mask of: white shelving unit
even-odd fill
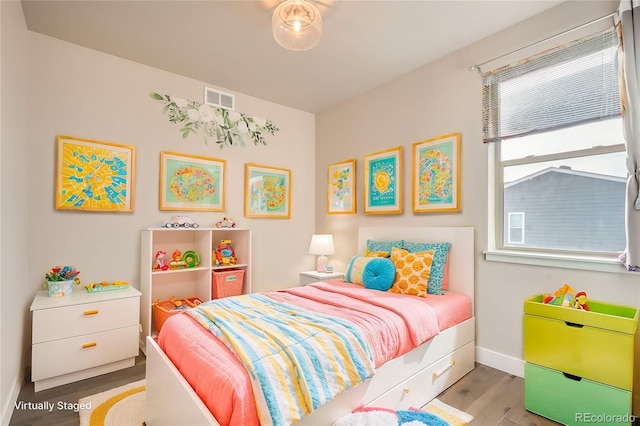
[[[251,292],[251,230],[243,228],[150,228],[141,232],[141,254],[140,258],[141,284],[141,313],[142,333],[140,345],[144,352],[146,336],[156,335],[153,320],[152,305],[155,300],[165,300],[171,297],[179,298],[196,297],[206,302],[212,298],[212,271],[233,268],[244,269],[243,295]],[[199,254],[200,263],[198,267],[161,271],[153,270],[155,255],[160,249],[166,252],[165,261],[169,262],[174,251],[179,250],[183,253],[187,251],[195,251]],[[215,266],[212,255],[220,240],[230,240],[239,263],[231,266]]]

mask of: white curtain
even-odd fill
[[[621,0],[615,18],[616,26],[621,40],[619,52],[620,90],[625,141],[627,156],[627,167],[628,171],[625,214],[626,236],[625,264],[627,269],[640,272],[640,85],[640,13],[640,0]]]

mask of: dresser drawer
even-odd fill
[[[138,325],[128,327],[80,336],[35,344],[32,347],[32,380],[36,381],[118,361],[124,359],[138,356]]]
[[[135,325],[139,325],[139,307],[140,301],[138,297],[130,297],[119,299],[99,301],[36,310],[33,312],[32,343],[39,343],[76,336]]]
[[[475,343],[471,342],[461,347],[452,353],[442,358],[426,368],[415,374],[397,386],[367,404],[373,407],[393,407],[397,409],[406,409],[410,407],[421,406],[426,401],[434,398],[441,392],[450,386],[474,367],[475,353]]]
[[[633,390],[634,352],[634,335],[551,318],[524,314],[524,360],[539,365],[627,390]]]
[[[566,425],[583,425],[589,423],[603,425],[630,425],[631,413],[632,396],[631,392],[579,377],[571,377],[561,372],[543,367],[530,363],[525,363],[525,408],[530,411]]]

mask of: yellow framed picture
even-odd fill
[[[365,166],[364,174],[365,178],[364,187],[364,214],[395,214],[402,213],[402,146],[390,149],[365,156]]]
[[[329,165],[327,180],[328,184],[327,193],[327,214],[355,214],[357,209],[356,206],[356,159],[351,159],[342,162]]]
[[[452,133],[419,142],[413,144],[412,157],[412,204],[413,212],[425,212],[456,211],[460,210],[460,133]]]
[[[282,218],[286,219],[290,218],[291,212],[291,170],[287,169],[247,163],[245,166],[245,217],[252,218]]]
[[[194,155],[162,151],[160,158],[160,210],[212,211],[225,211],[226,160]]]
[[[57,168],[55,208],[61,210],[71,210],[115,212],[132,212],[134,207],[135,148],[131,146],[68,136],[58,136],[57,143]]]

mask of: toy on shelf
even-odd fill
[[[179,250],[175,250],[172,255],[172,259],[169,263],[169,269],[174,270],[179,269],[183,269],[187,267],[187,263],[182,259],[182,252]]]
[[[110,283],[107,281],[102,281],[100,282],[93,282],[85,286],[86,291],[90,293],[117,290],[124,289],[128,288],[128,281],[114,281]]]
[[[590,310],[586,302],[587,298],[586,294],[583,290],[574,294],[574,290],[567,284],[565,284],[551,295],[547,294],[543,295],[543,303],[553,305],[571,308],[581,310]]]
[[[164,271],[169,269],[169,267],[164,259],[166,255],[166,251],[158,250],[160,251],[156,252],[154,265],[153,266],[153,270],[160,270]]]
[[[238,262],[235,256],[235,252],[231,245],[231,240],[220,240],[220,241],[214,253],[214,261],[217,266],[227,266],[234,265]]]
[[[162,226],[168,228],[181,228],[179,227],[188,228],[198,228],[200,225],[187,216],[174,216],[169,220],[165,221]]]
[[[236,227],[236,223],[229,218],[228,217],[224,217],[221,221],[216,222],[215,226],[218,228],[234,228]]]
[[[199,254],[197,252],[193,251],[189,250],[191,251],[185,251],[182,255],[182,259],[185,263],[187,268],[193,268],[199,266],[200,264]]]

